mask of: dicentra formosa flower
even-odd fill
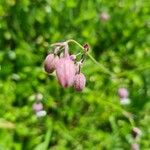
[[[59,60],[59,57],[54,55],[55,54],[49,54],[45,59],[44,64],[44,68],[47,73],[52,73],[56,68],[57,61]]]

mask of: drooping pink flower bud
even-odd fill
[[[59,57],[58,56],[54,56],[54,54],[49,54],[46,58],[44,62],[44,66],[45,70],[47,73],[51,73],[56,69],[56,65],[59,59]]]
[[[74,87],[76,90],[77,91],[82,91],[85,86],[86,82],[86,79],[83,73],[78,73],[80,74],[76,74],[74,83]]]
[[[70,59],[69,55],[67,56],[59,59],[59,60],[56,67],[56,74],[59,82],[62,87],[68,87],[72,86],[74,82],[75,72],[75,67],[74,62]]]
[[[102,12],[100,15],[100,19],[103,21],[108,21],[110,17],[108,13],[106,12]]]
[[[120,98],[128,98],[128,96],[129,94],[127,89],[125,88],[121,88],[118,90],[118,94]]]
[[[36,112],[41,111],[43,108],[43,104],[41,103],[34,103],[33,106],[33,110]]]

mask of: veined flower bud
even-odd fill
[[[54,54],[49,54],[46,58],[44,62],[44,66],[45,70],[47,73],[51,73],[56,69],[56,65],[59,59],[59,57],[58,56],[54,56]]]
[[[126,88],[121,88],[118,90],[118,94],[120,98],[128,98],[128,94],[129,96],[128,91]]]
[[[59,82],[62,87],[67,87],[72,86],[74,82],[75,72],[75,67],[74,63],[70,58],[69,56],[61,58],[60,58],[57,64],[56,69],[56,74]]]
[[[74,87],[76,90],[77,91],[82,91],[85,86],[86,83],[86,79],[83,73],[80,73],[75,76]]]

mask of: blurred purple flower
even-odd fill
[[[76,57],[76,55],[70,55],[70,59],[73,61],[75,61]]]
[[[125,88],[119,88],[118,93],[119,97],[123,99],[125,98],[129,98],[128,97],[129,94],[127,89]]]

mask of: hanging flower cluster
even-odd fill
[[[67,42],[60,42],[62,43],[57,43],[52,45],[54,48],[53,52],[47,55],[44,62],[44,68],[47,73],[52,73],[55,71],[56,71],[56,75],[59,83],[63,88],[74,86],[75,90],[78,91],[82,91],[84,88],[86,83],[86,79],[83,73],[81,73],[81,67],[84,61],[85,57],[85,52],[81,55],[81,57],[79,61],[77,61],[77,58],[78,54],[76,55],[70,55],[69,52],[69,47]],[[88,49],[87,45],[85,45],[85,51]]]

